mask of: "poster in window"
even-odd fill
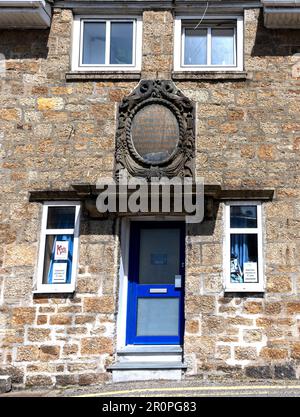
[[[55,244],[55,251],[54,260],[68,260],[68,259],[69,241],[56,241]]]
[[[244,282],[247,283],[256,283],[258,282],[257,271],[257,262],[244,262]]]
[[[58,262],[60,263],[55,263],[53,264],[52,281],[53,284],[58,283],[66,283],[67,275],[67,263],[65,262]]]

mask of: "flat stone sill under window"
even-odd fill
[[[189,81],[210,80],[242,80],[251,79],[250,74],[244,71],[173,71],[172,74],[172,79],[175,81]]]
[[[66,81],[88,81],[90,80],[95,81],[118,80],[122,81],[123,80],[140,80],[141,76],[141,71],[72,71],[66,73]]]

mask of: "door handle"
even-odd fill
[[[180,275],[175,275],[175,288],[179,288],[178,289],[182,287],[182,276]]]

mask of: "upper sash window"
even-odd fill
[[[141,66],[141,20],[137,18],[119,18],[108,19],[106,18],[74,17],[73,47],[72,70],[82,70],[86,71],[91,70],[139,70]]]
[[[221,71],[243,70],[243,22],[242,18],[224,18],[218,18],[192,19],[176,18],[175,23],[175,32],[174,55],[175,71],[189,70],[190,71],[212,71],[223,70]]]

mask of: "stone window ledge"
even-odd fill
[[[244,71],[173,71],[172,74],[172,79],[176,81],[189,81],[210,80],[243,80],[250,79],[250,75]]]
[[[139,71],[82,71],[74,71],[66,73],[66,81],[88,81],[93,80],[97,81],[114,80],[119,80],[121,81],[126,80],[140,80],[141,76],[141,72]]]

